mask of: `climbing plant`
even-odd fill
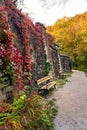
[[[0,5],[0,19],[1,17],[0,22],[1,26],[0,27],[0,73],[1,71],[0,77],[1,83],[6,83],[4,84],[8,83],[8,84],[16,86],[19,89],[23,89],[22,78],[21,79],[22,69],[23,59],[20,53],[16,47],[14,40],[15,36],[10,30],[10,26],[9,26],[7,17],[5,8],[4,7]]]
[[[22,14],[20,10],[18,10],[11,0],[5,0],[3,5],[4,6],[0,5],[0,86],[5,86],[5,85],[14,87],[16,91],[17,90],[20,91],[20,90],[24,91],[24,87],[26,84],[30,85],[31,83],[31,77],[30,73],[32,72],[31,67],[31,50],[30,46],[33,38],[35,39],[35,44],[37,45],[36,50],[38,49],[39,52],[40,47],[43,43],[43,38],[41,32],[40,34],[41,29],[39,26],[37,30],[36,28],[32,22],[26,15]],[[38,129],[47,129],[52,130],[54,129],[52,121],[57,111],[54,107],[54,105],[46,104],[44,100],[40,96],[35,93],[28,95],[28,98],[25,93],[25,92],[21,93],[15,93],[15,95],[13,103],[9,104],[5,101],[4,103],[0,104],[0,129],[7,130],[17,129],[21,130],[21,129],[25,130],[27,129],[31,130]],[[21,41],[24,51],[21,51],[16,41],[17,39],[17,35],[13,33],[12,23],[15,23],[16,28],[18,29],[17,31],[19,32]],[[23,80],[27,78],[26,82]]]

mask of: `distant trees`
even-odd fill
[[[87,22],[84,21],[87,21],[87,12],[85,13],[81,15],[77,15],[74,17],[69,18],[65,17],[57,21],[54,25],[55,26],[48,26],[47,28],[47,32],[51,33],[55,38],[57,43],[59,44],[61,52],[66,54],[69,55],[74,62],[75,67],[76,66],[80,64],[82,61],[84,65],[86,60],[87,62]]]

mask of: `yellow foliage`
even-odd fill
[[[55,37],[56,41],[58,44],[62,53],[69,55],[71,58],[72,59],[77,60],[75,59],[80,59],[80,58],[83,54],[85,58],[86,55],[85,55],[87,52],[87,21],[86,23],[87,19],[87,12],[86,12],[83,14],[77,15],[74,17],[67,18],[65,17],[61,19],[56,21],[56,22],[53,26],[49,26],[47,27],[47,31],[53,35]]]

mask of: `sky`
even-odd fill
[[[47,26],[49,25],[53,25],[56,21],[57,20],[65,16],[70,17],[75,16],[77,14],[81,14],[87,11],[87,0],[24,0],[24,7],[23,12],[29,13],[29,15],[33,20],[35,22],[40,22]]]

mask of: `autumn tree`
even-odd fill
[[[75,17],[71,17],[69,18],[65,17],[57,21],[54,25],[55,26],[48,26],[47,28],[47,32],[48,32],[54,36],[56,40],[56,41],[59,45],[60,47],[60,51],[65,54],[69,55],[73,61],[75,66],[77,66],[81,61],[84,62],[87,58],[87,23],[85,22],[87,19],[87,13],[85,13],[81,15],[76,15]]]

